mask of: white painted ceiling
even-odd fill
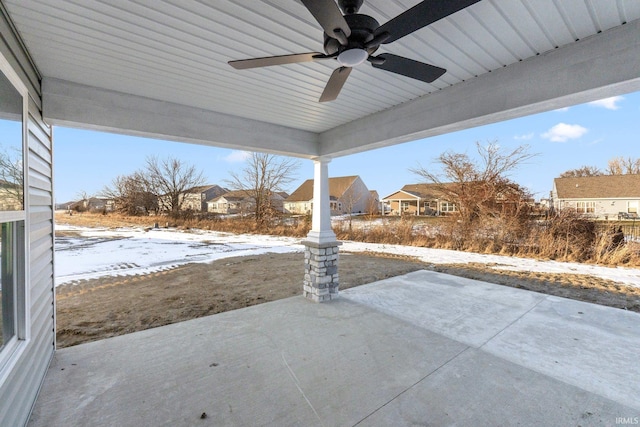
[[[312,133],[321,140],[324,133],[391,111],[413,100],[423,99],[519,63],[629,24],[640,19],[640,0],[484,0],[399,40],[383,46],[377,53],[389,52],[446,68],[448,72],[431,84],[376,69],[365,63],[354,69],[337,101],[325,103],[316,102],[336,65],[335,60],[236,71],[227,64],[228,60],[314,51],[322,52],[322,29],[303,4],[293,0],[2,0],[33,59],[43,77],[138,96]],[[415,4],[418,0],[366,0],[360,12],[372,16],[382,24]],[[399,142],[424,135],[420,132],[404,135],[397,132],[387,138]],[[362,144],[377,143],[371,137]]]

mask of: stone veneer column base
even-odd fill
[[[338,250],[339,242],[317,243],[310,241],[304,241],[305,249],[305,271],[303,285],[303,295],[307,298],[316,302],[320,302],[329,301],[338,297],[339,280],[338,279]]]

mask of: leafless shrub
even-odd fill
[[[540,256],[551,259],[556,259],[564,261],[572,261],[583,262],[591,259],[594,253],[597,236],[595,222],[585,218],[570,209],[565,209],[545,222],[539,225],[529,238],[530,246]]]

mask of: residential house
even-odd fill
[[[329,188],[330,206],[331,214],[335,215],[349,213],[363,213],[371,211],[372,203],[372,195],[362,180],[359,176],[347,176],[339,177],[329,178]],[[308,179],[301,185],[288,197],[284,200],[284,208],[286,212],[297,214],[311,214],[313,206],[312,202],[314,179]]]
[[[76,202],[72,202],[68,207],[69,210],[92,211],[92,212],[99,211],[106,211],[108,212],[114,210],[114,200],[106,198],[90,197],[90,198],[81,200]]]
[[[273,209],[277,211],[282,213],[286,213],[285,209],[284,208],[284,202],[289,196],[290,195],[286,192],[282,191],[281,192],[277,192],[272,194],[271,201],[271,205]]]
[[[442,184],[420,183],[422,184],[409,184],[404,186],[399,190],[383,198],[382,202],[385,206],[385,212],[397,215],[405,214],[414,215],[436,215],[457,212],[458,208],[456,204],[448,200],[440,189]]]
[[[236,190],[229,191],[218,197],[207,201],[207,212],[226,214],[234,214],[251,212],[255,207],[255,199],[250,190]],[[271,205],[276,211],[283,212],[283,203],[288,194],[285,192],[276,192],[271,194]]]
[[[552,193],[551,192],[553,207],[557,212],[563,209],[573,209],[578,213],[588,215],[595,218],[611,220],[628,217],[638,217],[640,210],[640,174],[629,174],[627,175],[608,175],[584,177],[555,178]]]
[[[376,214],[380,213],[381,209],[381,203],[380,199],[379,194],[376,190],[370,190],[369,206],[367,208],[367,212],[372,214]]]
[[[255,204],[255,200],[247,190],[233,190],[225,193],[219,196],[207,201],[207,212],[226,214],[240,214],[248,212],[252,210]]]
[[[218,185],[206,185],[191,188],[183,193],[180,198],[181,208],[184,211],[189,210],[197,212],[203,212],[207,210],[207,205],[206,201],[215,198],[229,191],[228,190]],[[159,196],[160,206],[166,208],[168,205],[167,201],[168,196]]]

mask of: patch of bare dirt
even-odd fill
[[[222,259],[208,264],[189,264],[170,270],[142,276],[109,277],[84,281],[79,284],[58,286],[57,291],[57,337],[58,347],[64,347],[164,325],[302,294],[304,257],[302,253],[287,254],[270,254]],[[426,268],[423,263],[410,259],[396,259],[354,254],[342,254],[340,258],[340,290]]]

